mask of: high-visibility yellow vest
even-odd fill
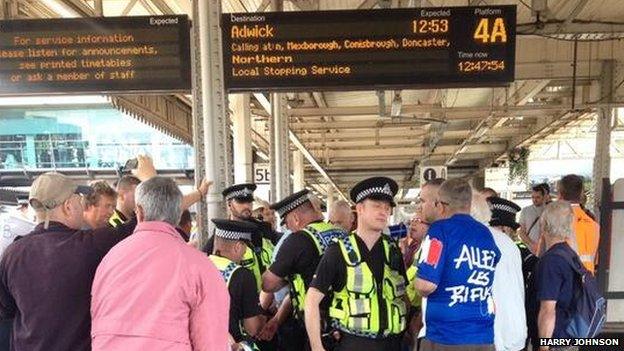
[[[415,283],[421,250],[420,247],[414,254],[413,262],[410,266],[406,271],[408,283],[406,287],[406,293],[409,301],[412,306],[416,307],[420,307],[422,302],[422,298],[418,292],[415,287]]]
[[[262,241],[261,254],[260,256],[261,262],[264,268],[262,270],[263,272],[270,266],[272,262],[272,258],[274,250],[274,246],[273,244],[269,239],[263,238]]]
[[[254,248],[251,244],[247,244],[246,250],[241,261],[241,266],[250,270],[254,275],[258,291],[259,292],[261,291],[262,281],[262,275],[270,265],[274,247],[270,240],[263,238],[262,241],[262,246],[259,248]]]
[[[345,237],[347,233],[343,230],[330,223],[322,222],[314,222],[305,227],[302,231],[306,235],[314,242],[318,255],[322,256],[328,246],[336,239]],[[308,286],[300,274],[296,274],[289,278],[290,284],[290,293],[294,316],[303,322],[303,318],[304,304]]]
[[[215,255],[210,255],[209,257],[221,274],[229,288],[232,275],[234,274],[234,272],[242,267],[234,262],[224,257],[219,256]],[[249,340],[249,338],[245,332],[244,328],[242,325],[242,321],[239,321],[239,326],[241,334],[246,337],[247,341],[242,341],[247,344],[249,348],[254,350],[258,350],[257,345]]]
[[[344,332],[358,336],[377,339],[399,334],[405,330],[408,309],[404,297],[406,293],[405,279],[398,270],[392,268],[388,263],[393,262],[393,255],[399,255],[398,261],[403,264],[398,248],[395,243],[385,236],[382,236],[385,259],[384,268],[383,287],[378,285],[368,264],[363,262],[354,233],[338,241],[344,259],[346,263],[346,283],[342,290],[334,292],[329,314],[332,320],[332,326]],[[382,326],[382,313],[385,314],[385,322]]]
[[[258,293],[261,291],[262,277],[260,259],[256,253],[255,255],[254,249],[247,244],[246,249],[243,255],[240,265],[245,268],[251,271],[253,273],[256,283]]]
[[[210,255],[209,257],[221,274],[225,281],[227,286],[229,287],[230,281],[233,274],[236,270],[242,267],[234,262],[224,257],[216,255]]]
[[[108,224],[115,228],[121,225],[127,221],[123,218],[125,216],[118,210],[116,208],[113,214],[109,219]]]

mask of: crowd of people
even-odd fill
[[[354,185],[349,194],[354,206],[345,201],[334,202],[324,217],[320,201],[307,190],[298,191],[272,204],[254,197],[255,184],[234,184],[222,192],[229,218],[212,219],[210,239],[202,248],[193,237],[189,207],[207,195],[211,183],[203,180],[193,193],[183,195],[174,180],[158,176],[149,157],[140,156],[135,174],[123,176],[113,187],[103,180],[82,187],[60,173],[45,173],[33,181],[28,200],[19,206],[33,210],[37,218],[32,226],[11,240],[0,259],[0,289],[1,349],[37,351],[98,350],[328,350],[425,350],[486,350],[509,351],[550,349],[537,343],[539,338],[569,337],[566,326],[571,317],[577,268],[595,273],[599,232],[592,214],[581,205],[584,191],[582,177],[567,174],[557,183],[558,200],[551,199],[550,187],[543,183],[532,188],[532,205],[523,209],[489,189],[476,191],[463,179],[434,179],[423,184],[406,237],[398,239],[386,234],[399,185],[388,177],[371,177]]]

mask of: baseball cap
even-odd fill
[[[33,209],[39,211],[43,210],[48,212],[59,206],[73,194],[81,194],[88,195],[93,191],[91,187],[78,185],[70,178],[62,174],[54,172],[49,172],[43,174],[36,178],[31,187],[29,195],[29,203]],[[46,229],[48,221],[46,217]]]
[[[256,197],[253,203],[252,210],[254,211],[261,208],[270,208],[270,204],[266,201]]]

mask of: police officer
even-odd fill
[[[305,294],[321,257],[333,239],[344,237],[346,233],[341,229],[329,223],[323,222],[323,215],[319,207],[311,201],[311,195],[308,190],[301,190],[272,205],[271,208],[277,211],[282,221],[293,234],[287,237],[277,253],[275,260],[269,268],[263,275],[263,291],[268,292],[274,292],[289,283],[290,291],[290,302],[296,323],[296,329],[289,336],[289,340],[282,343],[289,350],[300,350],[308,344],[304,325],[303,311]],[[280,308],[287,308],[289,303],[287,299]]]
[[[265,230],[259,230],[254,232],[241,262],[242,266],[250,270],[253,274],[256,281],[257,290],[260,291],[261,281],[261,276],[268,266],[270,264],[274,246],[269,237],[273,231]],[[252,183],[242,183],[233,185],[223,190],[222,194],[227,205],[230,220],[250,222],[265,229],[265,225],[252,218],[252,206],[254,199],[253,194],[257,186]],[[204,250],[209,255],[213,250],[213,240],[212,236]]]
[[[312,351],[324,350],[321,339],[319,312],[319,304],[326,295],[332,297],[329,312],[333,327],[338,330],[338,343],[335,350],[379,351],[400,350],[402,334],[406,327],[406,316],[408,308],[405,297],[405,286],[406,282],[405,269],[400,251],[395,241],[382,233],[395,204],[393,199],[398,189],[397,182],[385,177],[374,177],[362,181],[355,185],[350,193],[350,197],[356,204],[358,223],[356,231],[329,246],[321,260],[307,295],[305,308],[306,326]]]
[[[251,240],[252,236],[257,230],[257,226],[245,222],[219,219],[212,219],[215,229],[214,252],[209,257],[213,262],[224,278],[230,294],[229,331],[235,342],[241,346],[245,346],[252,349],[257,349],[253,337],[259,333],[266,321],[258,304],[259,299],[254,276],[249,270],[243,268],[240,263],[244,254],[248,247],[246,243]]]

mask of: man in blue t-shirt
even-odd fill
[[[435,206],[439,206],[439,218],[431,226],[422,247],[416,282],[416,288],[424,298],[423,302],[425,337],[421,345],[421,350],[465,350],[468,344],[471,350],[479,351],[494,350],[494,302],[492,296],[492,286],[495,268],[500,258],[500,253],[488,228],[470,216],[472,189],[466,181],[459,179],[452,179],[444,182],[439,189]]]
[[[570,338],[564,329],[571,317],[571,306],[573,302],[575,273],[571,265],[567,262],[565,257],[573,257],[577,255],[567,242],[569,240],[574,241],[574,232],[573,228],[574,214],[572,207],[567,201],[559,200],[546,206],[540,218],[540,229],[546,245],[547,250],[538,262],[536,273],[537,299],[540,303],[538,318],[538,330],[540,338]],[[540,347],[540,350],[547,350],[549,347]],[[568,347],[564,350],[570,350],[579,349]],[[538,348],[534,344],[534,349]],[[553,350],[558,348],[549,348]]]

